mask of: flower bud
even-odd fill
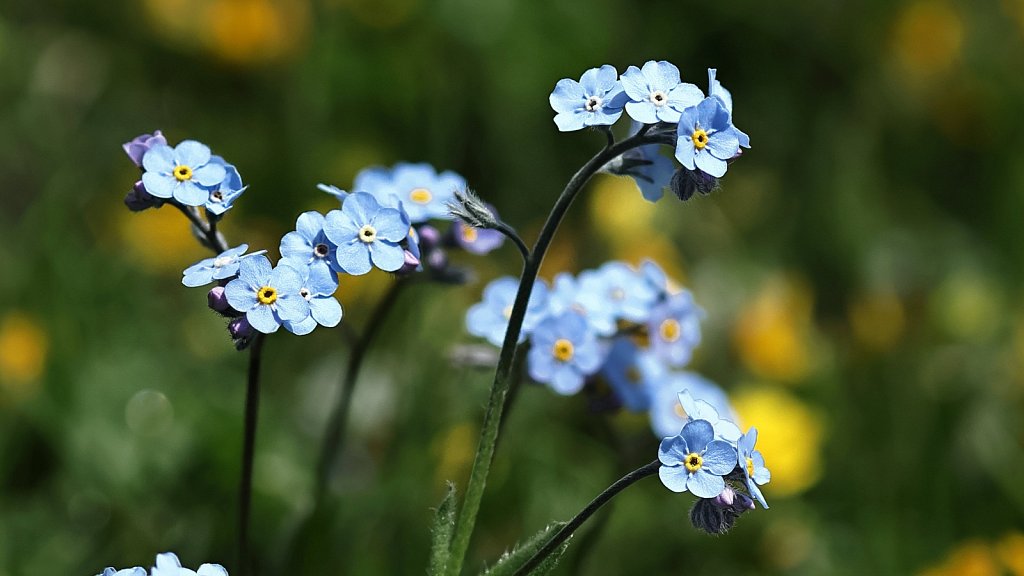
[[[253,335],[253,330],[246,317],[242,316],[234,319],[228,324],[228,330],[233,340],[245,340],[249,338]]]
[[[225,295],[225,288],[222,286],[216,286],[208,292],[208,304],[211,309],[219,313],[225,314],[232,309]]]
[[[420,260],[408,250],[404,250],[404,264],[394,273],[399,276],[408,276],[420,269]]]
[[[694,194],[698,192],[702,195],[708,195],[718,187],[718,179],[699,170],[690,170],[680,167],[673,176],[670,183],[670,189],[680,200],[685,201],[689,200]]]
[[[133,163],[137,166],[141,168],[144,155],[150,149],[158,145],[167,145],[167,141],[159,129],[152,134],[143,134],[135,138],[129,142],[123,144],[123,149]]]
[[[492,229],[498,226],[497,218],[490,207],[486,205],[480,197],[470,190],[458,190],[454,192],[455,201],[448,203],[449,214],[475,228]]]
[[[157,198],[149,194],[146,190],[141,180],[134,184],[132,191],[128,192],[124,199],[124,203],[132,212],[138,212],[150,208],[159,208],[164,203],[163,200]]]

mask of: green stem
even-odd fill
[[[335,463],[344,445],[348,418],[351,410],[352,400],[360,371],[367,353],[384,323],[386,315],[393,305],[406,281],[399,279],[394,282],[376,305],[361,336],[356,342],[349,359],[338,400],[332,413],[324,438],[317,468],[317,481],[314,494],[314,510],[322,501]]]
[[[512,576],[525,576],[572,535],[579,527],[605,504],[626,488],[641,479],[657,473],[661,465],[660,460],[655,460],[631,472],[621,478],[606,489],[593,500],[571,520],[523,565]]]
[[[658,137],[635,135],[614,144],[607,145],[574,174],[557,200],[543,227],[531,253],[524,266],[491,389],[472,470],[466,490],[465,499],[456,524],[449,560],[446,570],[447,576],[458,576],[461,572],[475,524],[494,453],[507,392],[509,388],[509,375],[513,362],[521,329],[530,295],[546,252],[561,222],[575,198],[591,177],[610,161],[629,149],[660,141]]]
[[[252,493],[252,478],[259,403],[259,387],[261,355],[264,338],[262,334],[256,334],[250,345],[250,356],[245,407],[242,467],[239,488],[238,543],[240,575],[245,576],[250,572],[251,562],[248,549],[250,516]]]

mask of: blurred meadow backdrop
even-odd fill
[[[233,562],[246,355],[234,352],[221,319],[206,308],[205,292],[180,286],[181,269],[205,256],[176,210],[129,213],[121,201],[138,174],[119,146],[138,134],[161,128],[171,141],[198,138],[237,165],[250,189],[224,223],[229,240],[272,251],[301,211],[337,207],[314,186],[323,181],[347,189],[359,168],[419,160],[459,172],[530,241],[568,176],[604,143],[594,131],[558,134],[546,99],[556,81],[608,62],[619,68],[665,58],[701,87],[711,66],[735,96],[737,124],[751,135],[752,147],[712,196],[647,204],[629,179],[601,175],[585,192],[557,237],[542,276],[594,267],[606,260],[653,258],[693,291],[708,317],[692,368],[725,387],[744,421],[756,424],[773,477],[764,490],[772,509],[745,516],[729,536],[710,538],[688,526],[689,500],[648,479],[621,496],[570,548],[559,574],[1024,575],[1024,139],[1024,0],[969,0],[732,2],[593,0],[4,0],[0,5],[0,443],[0,576],[94,574],[107,565],[149,565],[155,553],[174,549],[186,563]],[[322,330],[301,339],[284,333],[268,341],[256,461],[253,535],[265,574],[423,574],[430,520],[448,479],[465,484],[493,371],[451,365],[452,348],[472,342],[461,319],[488,279],[520,270],[515,250],[509,246],[487,258],[466,257],[478,280],[465,286],[420,285],[402,295],[364,372],[330,510],[302,543],[299,564],[285,564],[285,546],[309,505],[318,446],[347,356],[341,330]],[[558,397],[542,386],[521,389],[499,447],[466,571],[474,571],[552,519],[567,519],[614,479],[653,458],[657,444],[644,416],[594,413],[583,396]],[[358,330],[389,279],[380,272],[341,283],[346,323]]]

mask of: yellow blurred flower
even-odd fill
[[[44,370],[48,349],[48,337],[42,326],[32,317],[20,311],[11,311],[6,314],[0,322],[0,383],[5,394],[22,398],[32,396],[38,387],[38,381]]]
[[[754,373],[763,378],[788,382],[800,381],[811,368],[810,349],[810,336],[813,299],[810,289],[806,284],[790,277],[780,276],[768,281],[759,294],[740,314],[733,332],[734,341],[742,361]]]
[[[996,543],[996,553],[1000,560],[1009,572],[1014,576],[1024,576],[1024,534],[1017,532],[1013,532],[1005,535],[1000,541]]]
[[[931,311],[940,327],[952,336],[963,340],[978,341],[994,336],[1005,319],[1004,311],[1003,295],[997,282],[980,271],[966,269],[955,272],[942,281],[931,297]]]
[[[933,76],[946,71],[955,63],[960,54],[963,41],[963,24],[960,16],[947,0],[921,0],[906,6],[897,17],[893,35],[893,50],[897,60],[908,74],[920,79]]]
[[[135,213],[124,210],[118,212],[120,238],[120,242],[129,257],[135,260],[144,268],[154,272],[179,272],[196,261],[210,256],[207,251],[199,245],[191,234],[189,221],[177,210],[169,207]]]
[[[917,576],[1000,576],[1001,574],[990,547],[983,542],[971,540],[956,547],[941,564],[919,572]]]
[[[888,350],[895,346],[903,335],[905,327],[905,316],[903,304],[897,295],[890,291],[876,291],[858,296],[850,305],[848,311],[848,318],[854,337],[858,343],[867,348],[883,351]]]
[[[595,226],[609,242],[621,244],[634,244],[646,242],[653,227],[653,222],[656,212],[656,205],[643,199],[632,178],[600,175],[595,178],[589,191],[590,198],[589,207],[590,217]]]
[[[433,445],[433,451],[438,460],[438,465],[435,481],[439,484],[447,480],[464,477],[468,473],[476,448],[476,435],[473,426],[463,422],[451,428],[440,438],[436,439]]]
[[[309,0],[145,0],[145,6],[153,22],[154,29],[168,40],[188,47],[203,49],[226,61],[248,65],[275,61],[292,53],[307,30],[309,17]]]
[[[792,495],[805,490],[816,483],[820,476],[820,456],[824,427],[820,413],[784,390],[773,387],[757,387],[739,391],[733,398],[733,405],[743,423],[758,427],[757,449],[761,451],[772,474],[771,482],[764,487],[767,498]]]

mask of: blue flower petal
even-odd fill
[[[690,475],[686,482],[687,489],[696,496],[703,498],[715,498],[725,489],[725,483],[723,478],[710,473],[706,471],[703,468]]]
[[[221,565],[217,564],[205,563],[200,566],[197,572],[197,576],[228,576],[227,570]]]
[[[185,140],[178,144],[174,149],[174,160],[179,164],[191,167],[193,170],[206,164],[210,161],[211,157],[210,149],[206,145],[194,140]]]
[[[215,187],[222,183],[227,175],[225,167],[221,164],[209,163],[201,167],[193,170],[192,180],[202,186],[210,188]]]
[[[538,382],[549,382],[554,376],[557,361],[553,357],[549,346],[538,346],[535,344],[530,350],[527,357],[528,371],[531,378]]]
[[[681,465],[690,451],[685,440],[682,436],[678,435],[664,438],[660,443],[659,448],[659,461],[668,466],[674,466]]]
[[[370,252],[371,260],[376,267],[384,271],[391,272],[396,271],[404,265],[405,259],[404,249],[397,245],[378,240],[374,242]]]
[[[706,420],[692,420],[685,425],[682,430],[681,435],[685,440],[690,450],[695,451],[703,451],[706,447],[714,438],[714,430],[712,425]]]
[[[175,168],[174,157],[174,153],[171,147],[162,144],[150,148],[144,155],[142,161],[142,165],[146,172],[163,173],[169,173]]]
[[[688,472],[681,466],[663,466],[659,468],[659,478],[665,487],[674,492],[681,493],[687,491]]]
[[[273,268],[269,260],[263,255],[259,255],[240,260],[239,278],[245,282],[248,286],[255,288],[263,286],[267,281]]]
[[[344,272],[353,275],[360,275],[368,273],[372,268],[372,263],[369,249],[361,241],[354,240],[338,246],[338,262]]]
[[[308,302],[302,297],[296,294],[283,294],[275,301],[276,313],[280,320],[294,322],[301,321],[310,316],[310,307]]]
[[[153,171],[148,171],[142,174],[142,181],[146,191],[154,197],[166,199],[172,197],[177,181],[172,177]]]
[[[376,235],[378,239],[382,239],[394,243],[400,242],[406,238],[410,227],[405,223],[404,219],[399,211],[391,208],[383,208],[372,217],[371,225],[376,229]]]
[[[693,162],[696,168],[714,177],[722,177],[726,173],[728,165],[726,161],[715,157],[705,151],[694,155]]]
[[[200,206],[204,204],[209,200],[210,195],[210,191],[201,187],[191,180],[178,182],[173,191],[173,198],[186,206]]]
[[[732,159],[739,151],[739,141],[737,136],[733,130],[718,131],[710,137],[705,150],[717,158],[724,160]]]
[[[555,366],[552,376],[548,384],[554,391],[562,395],[571,395],[577,392],[583,387],[584,381],[583,375],[578,372],[569,364],[560,364]]]
[[[342,319],[343,313],[341,304],[333,297],[327,296],[328,297],[313,298],[309,303],[311,317],[318,323],[326,327],[333,327],[338,325]]]
[[[702,470],[706,470],[711,473],[720,476],[725,475],[732,471],[737,465],[737,461],[736,450],[729,443],[719,440],[714,440],[708,444],[707,448],[702,455],[703,461],[703,466]]]
[[[258,331],[265,334],[276,332],[280,325],[278,318],[274,314],[270,306],[261,304],[249,309],[246,313],[246,318],[251,326]]]
[[[300,321],[282,321],[282,326],[291,333],[297,335],[305,335],[311,333],[319,323],[311,315]]]
[[[243,280],[237,279],[228,283],[225,287],[225,296],[232,308],[241,312],[245,312],[253,308],[258,304],[257,292]]]
[[[564,132],[580,130],[586,126],[586,114],[573,112],[558,113],[554,118],[554,121],[560,132]]]

